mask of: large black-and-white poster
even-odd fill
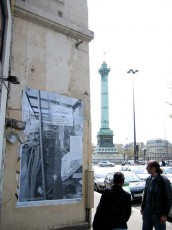
[[[21,158],[20,172],[19,195],[19,202],[26,202],[48,200],[71,199],[81,198],[82,194],[82,148],[83,126],[83,104],[81,100],[74,98],[38,90],[27,88],[23,91],[22,106],[22,111],[23,119],[26,123],[25,133],[27,137],[27,140],[21,144]]]

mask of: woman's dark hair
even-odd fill
[[[160,174],[164,173],[163,172],[161,168],[160,169],[160,165],[158,161],[153,161],[150,165],[150,167],[154,167],[155,168],[157,173]]]
[[[116,172],[114,175],[114,176],[113,180],[114,184],[123,184],[125,179],[124,174],[120,172]]]

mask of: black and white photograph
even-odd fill
[[[69,97],[35,89],[27,88],[23,90],[22,103],[22,118],[26,125],[24,132],[27,137],[25,141],[21,143],[20,160],[20,172],[19,195],[19,202],[41,201],[46,200],[77,199],[82,197],[82,149],[83,145],[82,141],[83,133],[83,102],[79,99]]]

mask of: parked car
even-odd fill
[[[131,171],[122,171],[125,177],[125,182],[129,183],[129,187],[132,195],[132,199],[141,201],[144,189],[145,189],[145,181],[144,181],[138,176],[133,172]],[[113,184],[113,180],[114,172],[112,173],[108,173],[105,178],[104,183],[106,188],[110,188]]]
[[[128,164],[130,165],[134,165],[134,160],[128,160]]]
[[[166,176],[170,181],[172,184],[172,167],[164,166],[166,167],[161,167],[162,171],[163,169],[163,174],[166,175]]]
[[[109,167],[107,166],[114,167],[115,165],[115,164],[111,162],[107,161],[101,161],[99,164],[100,167]]]
[[[131,166],[123,166],[121,167],[121,171],[131,171],[138,175],[142,180],[146,181],[146,180],[149,176],[149,174],[144,166],[138,165],[133,165]]]
[[[94,191],[101,192],[103,191],[105,187],[104,182],[105,177],[107,174],[108,172],[109,174],[108,168],[101,167],[97,166],[95,166],[94,169]]]
[[[170,211],[170,212],[168,216],[171,221],[172,221],[172,205]],[[171,188],[172,186],[172,181],[171,183]]]
[[[106,179],[101,175],[96,175],[98,176],[94,176],[94,191],[98,192],[102,192],[106,187],[105,186],[104,180]],[[129,183],[127,182],[125,182],[123,186],[123,189],[129,193],[131,194],[130,187],[129,188]],[[113,179],[112,182],[111,187],[113,184]],[[132,195],[131,198],[132,200]]]
[[[100,192],[105,189],[104,181],[105,177],[101,175],[94,175],[94,191],[99,192]]]
[[[172,160],[168,160],[167,163],[167,165],[172,166]]]
[[[127,182],[126,181],[123,185],[123,189],[127,192],[131,194],[130,187],[129,188],[129,183]],[[132,194],[131,197],[131,201],[133,199],[132,196]]]
[[[164,166],[166,167],[161,167],[161,169],[162,169],[164,174],[171,174],[172,176],[172,167]]]
[[[163,169],[163,174],[167,176],[166,177],[170,180],[171,184],[172,187],[172,167],[168,166],[164,166],[166,167],[161,167],[162,171]],[[171,220],[172,219],[172,206],[169,214],[168,216]]]

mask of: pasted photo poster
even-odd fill
[[[82,141],[83,133],[83,104],[81,100],[74,98],[29,88],[27,88],[23,91],[22,106],[22,113],[23,119],[26,123],[26,127],[24,131],[27,138],[21,145],[20,168],[19,198],[19,202],[26,202],[48,200],[71,199],[81,198],[82,194],[82,149],[83,145]]]

